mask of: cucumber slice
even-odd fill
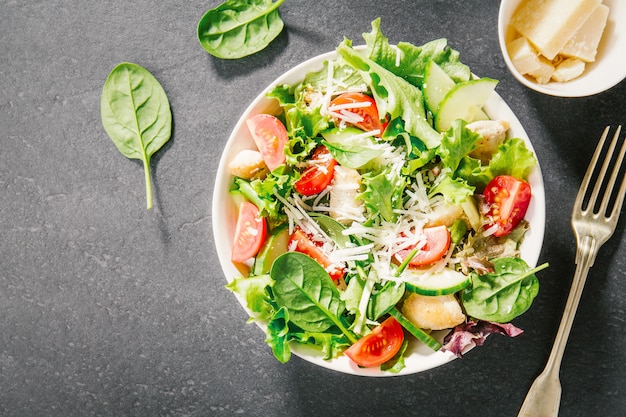
[[[430,335],[423,330],[414,325],[411,321],[404,316],[396,307],[395,307],[390,310],[390,315],[394,317],[401,325],[415,337],[422,342],[435,351],[440,350],[442,346],[440,342]]]
[[[269,273],[274,260],[283,253],[287,252],[290,235],[289,234],[287,225],[283,225],[273,230],[264,243],[255,259],[252,272],[252,275],[256,276]]]
[[[473,196],[468,196],[467,199],[460,204],[465,214],[466,215],[473,230],[478,231],[482,226],[482,220],[480,214],[478,210],[477,204]]]
[[[347,126],[342,128],[337,127],[326,130],[321,133],[322,137],[328,142],[332,144],[339,144],[337,145],[346,144],[350,144],[354,142],[352,138],[356,136],[363,136],[364,131],[354,127]]]
[[[498,81],[487,78],[472,80],[457,84],[449,91],[440,103],[435,118],[435,127],[439,132],[443,132],[450,128],[453,121],[457,119],[462,119],[469,123],[475,120],[478,113],[476,108],[481,109],[492,93],[497,85]]]
[[[431,60],[426,65],[424,76],[423,91],[427,106],[433,114],[436,114],[440,103],[446,95],[456,84],[454,81],[438,64]]]
[[[430,296],[453,294],[467,287],[471,282],[470,277],[454,270],[446,268],[440,272],[428,276],[420,280],[410,281],[405,282],[407,290],[423,295]]]
[[[472,120],[473,121],[486,120],[490,120],[490,118],[481,107],[475,106],[471,106],[473,107],[468,110],[471,116]]]

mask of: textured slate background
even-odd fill
[[[288,1],[280,7],[286,30],[264,51],[237,61],[221,61],[206,54],[197,41],[196,24],[204,12],[219,2],[190,2],[39,0],[2,0],[0,10],[0,416],[225,416],[229,415],[308,416],[516,416],[529,385],[545,364],[573,275],[575,246],[569,223],[572,202],[598,136],[607,124],[626,123],[624,82],[605,93],[588,98],[562,99],[539,95],[519,85],[507,71],[497,41],[498,1]],[[550,261],[550,270],[541,273],[541,291],[532,309],[514,322],[527,332],[515,340],[492,336],[483,347],[448,365],[412,376],[376,379],[348,376],[314,366],[296,357],[285,366],[275,361],[257,326],[245,324],[246,314],[227,289],[217,258],[211,226],[211,195],[220,152],[238,118],[251,100],[282,72],[311,57],[331,50],[346,36],[359,45],[372,20],[379,16],[390,42],[407,41],[418,44],[445,36],[475,73],[501,80],[497,90],[518,116],[530,136],[543,169],[547,203],[546,235],[540,262]],[[561,416],[626,416],[625,389],[625,226],[623,221],[614,238],[603,248],[590,275],[563,362]],[[173,138],[152,160],[156,208],[146,212],[142,165],[119,154],[101,126],[99,101],[103,83],[111,69],[122,60],[138,63],[153,73],[169,95],[174,121]]]

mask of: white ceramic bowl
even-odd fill
[[[308,72],[320,70],[324,61],[336,58],[336,52],[330,52],[311,59],[297,66],[283,74],[265,89],[249,106],[238,121],[225,146],[218,168],[212,203],[212,224],[216,247],[221,265],[228,282],[239,276],[247,275],[248,271],[240,265],[233,264],[230,259],[237,214],[237,209],[229,192],[233,179],[227,168],[229,162],[241,149],[256,149],[246,125],[245,121],[256,113],[270,113],[277,114],[279,108],[275,100],[266,98],[266,92],[278,85],[299,83]],[[422,343],[411,340],[405,360],[406,367],[398,374],[383,372],[376,368],[360,368],[343,355],[333,360],[324,360],[319,350],[292,342],[291,349],[294,354],[310,362],[326,368],[350,374],[379,377],[409,374],[419,372],[445,364],[455,358],[454,354],[433,351]],[[545,204],[544,187],[540,168],[538,164],[529,177],[533,195],[526,217],[532,225],[521,248],[522,256],[530,266],[536,266],[543,241],[545,221]],[[498,94],[494,93],[485,105],[486,113],[493,118],[508,120],[510,124],[510,135],[524,139],[528,148],[534,151],[526,133],[517,118]],[[441,340],[447,331],[434,334]],[[264,344],[264,337],[260,333],[258,340],[260,344]],[[238,297],[239,302],[245,309],[245,302]],[[264,323],[258,323],[261,328],[265,328]]]
[[[498,28],[500,46],[505,61],[509,69],[518,81],[529,88],[548,95],[564,97],[581,97],[593,95],[607,90],[626,78],[626,24],[626,0],[605,0],[601,2],[609,7],[609,14],[607,24],[599,46],[595,61],[586,65],[585,72],[579,77],[573,80],[561,83],[552,81],[546,84],[539,84],[532,79],[521,74],[514,66],[511,60],[506,47],[507,42],[513,39],[515,31],[510,27],[509,23],[514,12],[523,0],[502,0],[499,11]]]

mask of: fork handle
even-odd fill
[[[543,371],[532,384],[522,405],[517,417],[553,417],[558,416],[561,394],[561,385],[559,379],[559,371],[564,351],[589,270],[593,264],[597,251],[596,241],[591,237],[587,236],[582,238],[577,246],[576,269],[562,319],[546,366]]]

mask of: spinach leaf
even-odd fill
[[[238,59],[256,53],[268,46],[282,31],[284,24],[277,9],[285,0],[278,0],[274,2],[270,0],[228,0],[217,7],[206,12],[199,22],[197,30],[199,42],[207,52],[219,58],[226,59]]]
[[[306,331],[313,332],[324,332],[335,325],[353,343],[357,341],[355,337],[343,324],[339,316],[345,311],[345,306],[336,287],[325,269],[309,256],[296,252],[288,252],[276,258],[269,274],[275,282],[273,288],[274,296],[278,304],[288,309],[290,322]]]
[[[535,273],[548,266],[545,264],[531,270],[526,262],[519,258],[499,258],[493,260],[494,272],[483,275],[471,274],[472,284],[461,292],[463,305],[468,315],[477,319],[501,323],[506,323],[525,312],[531,305],[533,300],[538,293],[539,283]]]
[[[367,317],[372,320],[377,320],[381,317],[389,312],[401,299],[405,292],[405,285],[403,282],[399,284],[392,281],[387,281],[387,283],[379,290],[371,295],[367,310]]]
[[[371,147],[372,143],[370,139],[361,140],[361,143],[341,144],[330,143],[325,141],[323,142],[328,149],[335,160],[341,165],[350,168],[359,169],[374,159],[380,156],[384,153],[384,150]]]
[[[152,209],[152,194],[150,174],[150,158],[157,151],[169,140],[171,135],[172,117],[169,102],[165,92],[160,84],[149,71],[138,65],[131,63],[121,63],[112,70],[105,82],[101,98],[101,115],[103,127],[120,152],[128,158],[141,160],[144,166],[146,189],[147,209]]]

